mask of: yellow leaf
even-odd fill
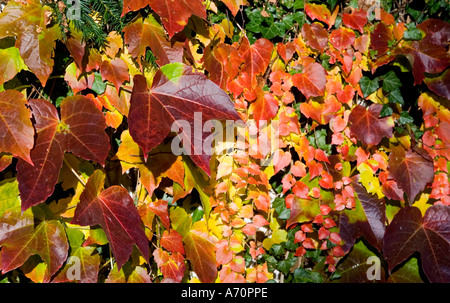
[[[287,241],[287,231],[282,229],[281,229],[274,231],[271,237],[269,238],[264,239],[263,244],[262,244],[265,249],[268,250],[275,244],[279,244]]]
[[[374,195],[376,194],[378,197],[380,199],[384,197],[380,183],[378,177],[374,176],[374,173],[370,166],[366,163],[361,163],[357,168],[361,175],[360,178],[360,183],[366,188],[367,192]]]

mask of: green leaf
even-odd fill
[[[372,80],[365,76],[361,78],[361,79],[359,82],[361,89],[363,93],[364,97],[366,97],[375,92],[379,87],[379,83],[377,78],[376,78]]]
[[[414,121],[414,119],[410,116],[408,112],[404,111],[402,111],[398,121],[399,121],[399,124],[404,125],[409,123],[413,123]]]
[[[290,271],[290,268],[295,265],[296,260],[297,259],[292,257],[287,259],[279,261],[277,265],[277,269],[281,271],[284,275],[288,275]]]
[[[415,23],[411,23],[407,24],[407,30],[404,32],[403,37],[406,40],[421,40],[422,38],[422,34],[418,28],[417,30]]]
[[[392,103],[404,105],[404,100],[402,96],[401,92],[399,88],[396,88],[389,93],[388,98],[389,102]]]
[[[296,283],[322,283],[323,281],[323,277],[319,274],[321,273],[310,271],[312,270],[307,270],[303,268],[298,268],[294,270],[294,278],[293,282]]]
[[[390,92],[402,86],[402,84],[400,80],[397,76],[395,72],[391,70],[383,76],[383,90],[387,92]]]
[[[278,36],[279,37],[283,37],[285,33],[285,25],[283,22],[275,21],[268,27],[263,35],[263,37],[270,40]]]
[[[103,94],[105,92],[106,88],[106,84],[103,80],[101,74],[97,72],[94,73],[95,76],[94,81],[91,89],[99,95]]]
[[[388,279],[388,282],[399,283],[422,283],[424,282],[420,276],[418,260],[414,257],[411,258],[411,259],[407,261],[404,265],[390,275]]]
[[[393,109],[388,105],[390,104],[384,104],[382,109],[380,113],[380,117],[384,117],[391,116],[393,113]]]

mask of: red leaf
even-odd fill
[[[372,144],[377,145],[385,137],[391,138],[394,124],[392,117],[379,118],[382,107],[380,104],[373,104],[367,109],[360,105],[357,105],[352,111],[349,116],[349,122],[351,123],[350,130],[363,144]]]
[[[448,67],[440,76],[431,78],[425,78],[424,81],[430,90],[439,95],[447,99],[450,99],[450,70]]]
[[[0,93],[0,128],[2,132],[0,140],[0,151],[10,153],[26,161],[32,165],[33,163],[31,159],[30,152],[34,145],[34,129],[30,119],[31,119],[31,114],[27,106],[28,102],[24,95],[17,91],[13,90],[7,90]]]
[[[450,283],[450,277],[450,236],[450,207],[442,205],[434,205],[427,209],[423,218],[420,210],[414,207],[410,208],[409,207],[403,208],[396,214],[392,222],[388,225],[384,239],[383,250],[384,255],[388,263],[389,273],[396,266],[405,260],[416,251],[420,252],[420,257],[424,272],[430,281],[434,283]]]
[[[50,103],[42,99],[30,100],[33,115],[36,122],[35,126],[37,135],[36,144],[31,153],[31,157],[35,165],[33,166],[20,159],[17,165],[19,187],[22,203],[22,211],[30,207],[44,202],[53,192],[59,177],[59,173],[63,162],[64,152],[68,151],[86,159],[95,161],[104,164],[106,158],[109,151],[109,139],[105,132],[106,125],[103,113],[97,108],[92,100],[83,96],[66,97],[61,104],[61,110],[62,120],[60,121],[55,107]]]
[[[253,45],[250,45],[248,38],[244,37],[238,50],[240,55],[245,63],[241,70],[248,73],[251,79],[252,87],[256,87],[256,76],[264,73],[266,70],[270,62],[272,53],[274,47],[272,43],[268,40],[263,38],[258,39]]]
[[[318,4],[306,3],[304,7],[305,9],[306,14],[313,20],[317,19],[325,23],[330,27],[331,27],[331,18],[332,16],[330,11],[325,4]]]
[[[302,28],[301,32],[303,37],[307,40],[307,44],[313,48],[318,50],[322,53],[327,45],[328,41],[328,33],[326,29],[324,28],[322,24],[318,23],[314,23],[311,25],[305,23]]]
[[[248,4],[247,0],[221,0],[230,10],[232,12],[233,16],[236,16],[240,9],[240,5],[241,6],[249,5]]]
[[[333,31],[330,35],[330,41],[336,49],[342,51],[351,45],[353,46],[355,42],[355,34],[352,30],[344,28],[340,28]]]
[[[264,92],[262,89],[258,88],[256,89],[257,95],[257,99],[251,104],[250,109],[253,113],[253,117],[258,124],[260,120],[268,121],[275,117],[278,111],[279,106],[278,101],[273,95],[273,94],[269,92]]]
[[[442,47],[446,47],[450,38],[450,25],[449,23],[439,19],[434,19],[430,18],[421,23],[417,25],[417,28],[425,33],[425,40],[430,43],[442,46]]]
[[[119,93],[121,85],[126,81],[130,81],[130,77],[128,71],[128,67],[126,63],[122,58],[116,58],[110,61],[106,60],[102,62],[100,69],[101,74],[103,79],[109,81],[114,84],[115,88]]]
[[[430,43],[429,39],[424,39],[419,41],[415,41],[403,45],[402,50],[409,60],[413,68],[414,81],[414,85],[420,84],[425,77],[424,73],[436,74],[444,71],[450,64],[450,57],[447,53],[447,49],[437,44]]]
[[[201,18],[206,19],[206,7],[203,5],[201,0],[179,0],[175,1],[165,0],[124,0],[123,3],[124,8],[123,11],[122,16],[131,11],[136,11],[149,5],[155,13],[159,15],[164,25],[168,32],[170,38],[176,33],[181,31],[187,23],[190,16],[192,15],[196,15]]]
[[[9,209],[0,219],[0,245],[2,246],[0,262],[0,270],[4,274],[23,265],[28,258],[33,255],[38,254],[47,266],[44,282],[49,282],[53,274],[55,274],[67,258],[69,246],[64,227],[58,220],[43,220],[43,218],[35,217],[32,211],[21,212],[17,210]]]
[[[377,51],[377,56],[378,58],[382,56],[388,51],[389,47],[389,41],[393,41],[393,35],[392,31],[385,23],[381,22],[379,22],[375,27],[373,32],[371,33],[370,38],[371,43],[370,48],[371,50],[376,51]]]
[[[345,210],[340,219],[340,235],[344,241],[343,249],[347,252],[353,245],[356,239],[362,235],[366,238],[369,243],[378,249],[381,250],[385,232],[386,208],[384,201],[379,199],[375,196],[368,193],[365,188],[354,179],[351,184],[351,187],[354,191],[356,202],[355,210]],[[327,218],[324,225],[334,226],[333,222],[327,222],[328,218]]]
[[[215,84],[200,73],[192,72],[192,68],[178,63],[174,63],[165,66],[154,76],[152,90],[148,91],[146,79],[140,75],[135,76],[129,116],[129,125],[130,133],[134,140],[142,149],[146,158],[149,151],[161,143],[170,132],[173,124],[182,128],[186,125],[179,125],[180,121],[186,121],[190,123],[192,129],[195,124],[201,124],[201,128],[206,121],[214,119],[229,119],[236,120],[240,119],[228,95]],[[188,144],[184,146],[193,161],[209,175],[210,174],[209,161],[211,156],[197,148],[203,148],[203,141],[208,135],[207,131],[200,136],[187,137]],[[200,114],[203,121],[197,121]]]
[[[367,22],[367,12],[363,9],[358,9],[356,10],[350,14],[347,13],[343,14],[342,19],[343,24],[353,29],[358,30],[362,33],[364,33],[364,27]]]
[[[178,232],[174,230],[170,230],[170,234],[167,230],[165,230],[161,239],[161,245],[169,251],[172,252],[176,252],[180,253],[184,255],[186,253],[185,252],[182,241],[182,237]]]
[[[124,265],[131,255],[134,243],[138,247],[147,262],[149,261],[149,251],[148,240],[144,232],[142,222],[132,199],[129,195],[126,189],[119,186],[112,186],[105,190],[102,190],[106,176],[101,171],[97,170],[89,179],[83,192],[80,197],[80,201],[76,208],[74,216],[71,223],[81,225],[100,225],[104,231],[110,244],[113,255],[114,255],[119,269]]]
[[[99,110],[91,99],[84,96],[72,96],[64,99],[61,104],[61,120],[64,125],[69,127],[62,130],[65,134],[66,145],[65,150],[85,159],[94,161],[104,165],[107,156],[110,149],[109,138],[105,132],[106,122],[103,113]]]
[[[388,166],[391,178],[395,180],[400,188],[406,193],[409,199],[409,204],[412,205],[417,195],[424,190],[426,185],[432,182],[434,176],[433,161],[426,151],[420,148],[416,147],[407,151],[403,147],[399,147],[394,149],[389,158],[389,162]]]
[[[59,178],[59,174],[62,167],[65,147],[65,136],[58,128],[60,125],[57,109],[50,103],[42,99],[30,100],[30,104],[35,121],[35,126],[37,135],[36,144],[31,153],[31,158],[35,166],[32,166],[23,160],[19,160],[17,164],[17,177],[19,184],[19,189],[21,196],[22,206],[22,210],[25,210],[32,206],[45,201],[53,192],[56,184]]]
[[[303,73],[294,75],[292,80],[294,85],[298,88],[307,99],[311,97],[322,96],[324,95],[326,86],[326,72],[322,65],[318,63],[314,62],[306,67]]]
[[[170,230],[170,221],[168,211],[168,202],[164,200],[161,199],[151,203],[147,206],[160,218],[163,225],[167,230]]]
[[[127,45],[128,43],[128,49],[131,55],[139,59],[146,54],[146,48],[149,47],[157,58],[156,63],[160,66],[176,62],[182,62],[183,50],[182,44],[178,42],[172,43],[167,39],[163,28],[153,17],[151,14],[144,21],[140,18],[132,23],[131,23],[124,28],[124,40]]]

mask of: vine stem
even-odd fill
[[[79,181],[83,186],[84,187],[86,187],[86,183],[81,177],[74,169],[71,165],[66,159],[65,157],[64,160],[63,159],[65,165],[69,168],[74,175]]]

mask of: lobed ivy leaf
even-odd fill
[[[426,188],[424,187],[433,180],[434,176],[433,161],[427,152],[421,148],[415,147],[406,151],[403,147],[399,146],[393,150],[389,157],[389,162],[388,166],[389,170],[389,176],[396,181],[398,185],[408,196],[409,205],[412,205],[417,195]]]
[[[392,138],[394,122],[392,117],[379,118],[383,106],[379,104],[373,104],[367,109],[360,105],[357,105],[352,111],[349,116],[350,128],[351,132],[364,144],[379,144],[384,137]]]
[[[202,127],[205,122],[212,119],[227,119],[236,120],[240,119],[234,107],[227,94],[214,83],[206,78],[203,74],[193,72],[191,68],[180,63],[174,63],[165,66],[157,72],[153,80],[153,87],[148,91],[146,79],[140,75],[135,76],[129,116],[129,128],[132,138],[142,149],[146,159],[149,151],[161,143],[171,130],[172,124],[176,125],[187,120],[193,130],[195,119],[202,114],[202,121],[197,121]],[[190,156],[194,162],[208,174],[210,174],[209,161],[211,156],[197,149],[203,146],[203,141],[208,134],[203,132],[201,137],[197,136],[187,138],[189,145],[184,147],[191,150]],[[180,129],[186,126],[180,125]]]
[[[149,261],[149,251],[148,240],[145,234],[141,220],[133,201],[125,188],[118,186],[113,186],[103,191],[106,175],[97,169],[89,179],[83,192],[80,197],[80,202],[77,206],[71,223],[84,226],[91,226],[99,224],[105,232],[116,260],[119,270],[131,256],[133,244],[137,246],[147,262]]]
[[[37,134],[36,143],[31,153],[34,167],[20,158],[17,166],[18,178],[23,210],[43,202],[51,195],[58,180],[63,161],[65,150],[85,159],[104,164],[110,148],[109,139],[105,132],[106,124],[103,114],[96,106],[92,100],[83,96],[72,96],[64,99],[61,104],[61,120],[59,119],[57,110],[52,104],[45,100],[41,99],[30,100],[30,105],[32,109]]]
[[[383,252],[388,264],[389,272],[392,272],[395,267],[409,257],[417,250],[420,254],[424,272],[430,281],[436,283],[448,283],[450,280],[450,256],[448,253],[450,249],[450,207],[443,205],[434,205],[427,209],[423,218],[420,210],[415,207],[410,207],[402,208],[395,216],[393,220],[386,229],[383,246]]]

